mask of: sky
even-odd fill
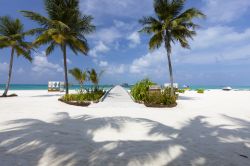
[[[138,32],[142,27],[137,21],[144,16],[154,16],[153,0],[80,0],[80,9],[85,14],[92,15],[94,18],[93,22],[96,26],[96,32],[87,36],[90,47],[90,51],[87,56],[81,55],[75,55],[68,49],[68,69],[78,67],[85,70],[94,68],[99,71],[104,70],[104,74],[101,80],[101,84],[116,84],[127,83],[132,84],[144,78],[149,78],[155,82],[161,84],[169,82],[169,78],[166,53],[164,47],[154,51],[149,51],[148,44],[150,36]],[[196,7],[206,14],[207,19],[194,21],[202,26],[197,31],[197,35],[194,40],[190,40],[191,49],[183,49],[178,44],[172,45],[172,56],[174,75],[174,80],[180,84],[193,85],[215,85],[219,86],[228,85],[237,86],[250,86],[250,0],[186,0],[185,9],[192,7]],[[14,63],[12,83],[19,84],[44,84],[51,80],[56,81],[63,81],[64,77],[62,55],[61,50],[55,50],[48,58],[44,54],[45,46],[41,46],[34,54],[32,52],[33,62],[31,63],[21,57],[15,57]],[[9,15],[14,18],[18,18],[25,24],[25,31],[38,25],[20,15],[20,10],[30,10],[46,15],[44,8],[43,0],[0,0],[0,16]],[[0,52],[0,83],[6,83],[10,54],[10,49],[2,49]],[[70,75],[70,82],[75,83],[74,79]],[[33,40],[33,38],[27,38],[27,40]]]

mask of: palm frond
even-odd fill
[[[41,25],[45,27],[48,27],[49,25],[49,21],[50,23],[49,19],[35,12],[30,11],[26,11],[22,10],[24,11],[20,11],[23,15],[31,20],[36,22]]]
[[[56,46],[55,42],[51,42],[49,46],[47,48],[45,52],[46,52],[46,56],[50,55],[54,50]]]
[[[73,49],[80,52],[86,55],[89,50],[89,48],[87,43],[88,42],[74,37],[72,36],[68,38],[68,43],[70,43],[71,47],[75,48]]]
[[[15,49],[18,56],[22,55],[23,57],[31,62],[32,62],[32,59],[30,50],[23,49],[22,47],[18,46],[16,46]]]
[[[43,32],[47,30],[44,28],[34,28],[36,29],[32,29],[30,30],[25,32],[24,34],[27,35],[39,35],[43,33]]]
[[[157,48],[160,48],[161,44],[162,46],[163,40],[163,34],[162,33],[158,33],[154,35],[153,36],[150,40],[149,45],[150,50],[153,50]]]
[[[206,16],[199,10],[195,8],[192,8],[188,9],[174,19],[178,20],[180,22],[190,22],[195,18],[205,18]]]

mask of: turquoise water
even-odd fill
[[[44,84],[32,84],[34,85],[30,84],[12,84],[11,86],[10,84],[10,89],[13,90],[46,90],[48,89],[48,85]],[[106,90],[111,88],[114,86],[112,85],[100,85],[99,87],[102,89]],[[71,90],[79,89],[81,87],[78,85],[72,85],[69,87],[70,89]],[[0,84],[0,90],[2,90],[6,87],[5,86],[4,84]],[[85,85],[84,87],[89,89],[94,87],[91,85]]]
[[[10,87],[11,90],[46,90],[48,89],[48,85],[44,84],[12,84]],[[194,90],[197,89],[201,88],[204,89],[221,89],[225,86],[190,86],[190,88]],[[245,90],[250,90],[250,86],[230,86],[234,89]],[[107,90],[113,87],[113,85],[100,85],[100,88],[106,90]],[[78,89],[81,87],[78,85],[73,85],[69,87],[72,90]],[[2,90],[6,87],[5,86],[4,84],[0,84],[0,90]],[[86,85],[83,87],[87,88],[91,88],[94,86],[90,85]],[[130,87],[126,87],[126,89],[129,89],[133,86],[128,86]],[[181,85],[180,88],[182,87]]]

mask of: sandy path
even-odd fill
[[[203,95],[192,92],[188,92],[180,96],[177,107],[172,109],[150,109],[132,102],[120,87],[116,87],[109,96],[103,103],[94,104],[87,108],[69,106],[56,100],[63,94],[57,93],[48,93],[45,91],[15,91],[20,96],[17,98],[0,98],[0,166],[32,166],[36,165],[41,166],[87,165],[92,166],[124,166],[126,165],[133,166],[150,165],[148,166],[175,165],[181,166],[186,165],[207,165],[211,166],[218,165],[247,166],[250,162],[250,91],[234,91],[230,92],[216,91],[208,91]],[[113,98],[116,94],[124,94]],[[117,100],[115,105],[114,100]]]

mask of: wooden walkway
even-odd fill
[[[127,91],[127,90],[120,86],[115,86],[115,87],[111,89],[111,90],[106,96],[103,101],[95,105],[92,106],[95,107],[121,107],[128,108],[126,107],[141,108],[145,106],[134,102],[131,97]]]

